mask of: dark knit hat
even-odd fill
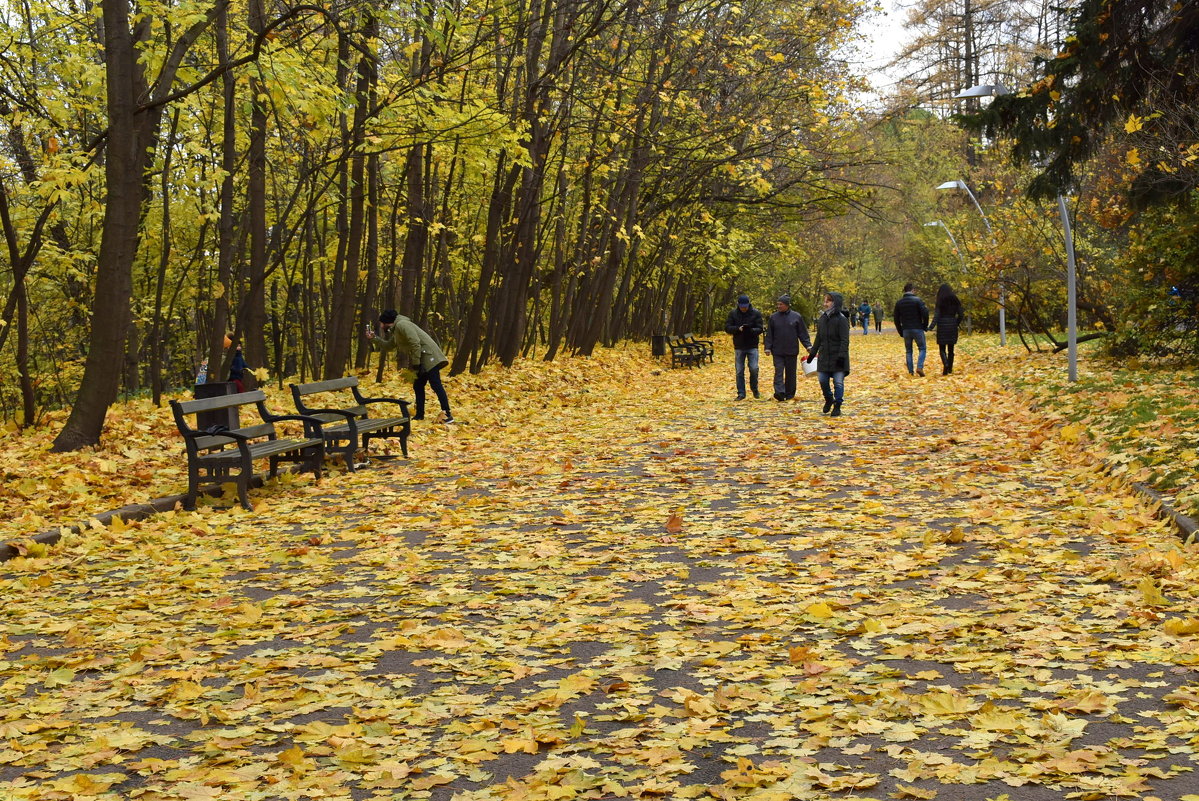
[[[789,294],[783,294],[777,298],[777,303],[781,303],[790,306],[791,304],[791,298]]]
[[[389,324],[394,323],[398,316],[397,310],[389,309],[382,312],[379,316],[379,323]]]

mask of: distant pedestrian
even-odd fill
[[[758,379],[759,375],[759,336],[763,333],[764,325],[762,313],[751,305],[748,295],[743,294],[738,297],[736,306],[730,312],[726,321],[726,332],[732,335],[735,357],[735,361],[737,400],[743,400],[746,396],[745,369],[748,361],[750,390],[755,398],[760,398]]]
[[[914,292],[914,287],[911,282],[904,285],[902,298],[894,305],[893,317],[897,332],[903,337],[906,351],[906,364],[909,375],[917,374],[923,378],[927,349],[925,332],[928,327],[929,313],[926,304]],[[913,342],[918,346],[919,354],[917,363],[913,366]]]
[[[884,314],[883,313],[883,307],[881,303],[873,305],[873,310],[875,325],[875,329],[877,333],[881,333]]]
[[[248,365],[243,356],[242,347],[238,344],[230,364],[229,381],[234,383],[238,393],[245,392],[245,385],[244,381],[245,373],[248,369]]]
[[[379,315],[379,334],[367,329],[366,336],[373,346],[385,354],[398,347],[404,347],[415,375],[413,386],[416,410],[412,420],[424,419],[426,385],[431,387],[440,404],[446,423],[454,423],[447,395],[440,378],[440,370],[449,363],[435,340],[407,317],[400,315],[394,310],[388,309]]]
[[[777,299],[777,310],[768,319],[766,328],[764,345],[766,354],[772,356],[774,369],[774,397],[778,402],[792,399],[796,392],[796,373],[800,343],[806,349],[810,350],[811,344],[806,324],[801,314],[791,309],[791,297],[785,293]]]
[[[872,308],[868,301],[863,300],[858,308],[859,317],[863,330],[863,335],[868,335],[869,324],[869,320],[872,313]]]
[[[836,292],[828,292],[824,299],[824,309],[815,322],[816,336],[807,358],[809,362],[816,361],[819,382],[824,399],[823,413],[832,416],[840,416],[844,395],[844,379],[850,373],[849,356],[850,323],[843,308],[843,296]]]
[[[954,352],[964,315],[963,308],[960,300],[947,283],[943,283],[938,290],[934,310],[932,327],[936,332],[936,338],[943,367],[943,375],[952,375],[955,356]]]

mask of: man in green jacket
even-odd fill
[[[379,315],[379,333],[368,330],[366,335],[371,344],[383,354],[382,358],[398,347],[404,346],[409,356],[410,364],[415,371],[414,390],[416,412],[412,419],[423,420],[425,403],[425,386],[429,385],[437,397],[444,415],[444,423],[454,423],[447,395],[440,377],[440,369],[448,364],[448,360],[434,339],[411,320],[389,308]]]

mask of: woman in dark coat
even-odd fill
[[[840,416],[844,393],[844,379],[850,372],[849,353],[850,322],[843,308],[843,296],[836,291],[825,294],[824,309],[816,320],[816,336],[808,356],[808,363],[817,358],[818,377],[825,402],[822,413]]]
[[[936,331],[936,337],[943,366],[943,375],[950,375],[953,371],[955,345],[958,340],[959,329],[964,315],[962,305],[959,299],[946,282],[940,286],[937,293],[933,318],[930,329]]]

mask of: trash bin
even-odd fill
[[[229,429],[235,429],[240,428],[238,408],[234,407],[217,409],[196,413],[196,425],[201,431],[214,426],[222,426]],[[213,398],[237,393],[237,388],[235,382],[210,382],[194,385],[194,399],[200,399]]]
[[[651,335],[651,352],[653,357],[658,357],[665,356],[666,352],[666,335]]]

